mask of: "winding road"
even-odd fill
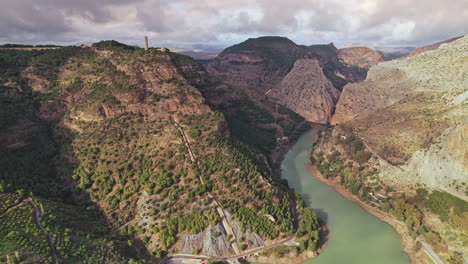
[[[213,257],[196,255],[186,254],[176,254],[165,258],[161,263],[171,263],[170,260],[179,259],[193,259],[204,260],[221,261],[225,261],[238,259],[267,250],[272,248],[287,244],[293,241],[295,237],[292,235],[275,243],[267,246],[263,246],[250,249],[243,252],[242,253],[230,256],[220,257]]]

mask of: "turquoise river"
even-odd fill
[[[282,174],[292,188],[303,195],[307,205],[318,211],[320,216],[324,217],[330,230],[328,244],[318,257],[303,262],[303,264],[406,264],[410,263],[399,242],[399,236],[391,226],[375,217],[354,203],[344,198],[332,188],[314,178],[309,172],[306,167],[308,152],[312,145],[317,131],[310,131],[302,136],[287,154],[282,164]]]

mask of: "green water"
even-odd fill
[[[307,153],[312,145],[316,131],[310,131],[302,136],[294,146],[287,154],[282,164],[282,172],[283,178],[287,179],[290,186],[303,195],[307,205],[319,211],[319,215],[325,216],[330,232],[328,244],[319,256],[303,263],[308,264],[406,264],[410,263],[399,242],[399,237],[392,227],[367,212],[354,203],[344,198],[332,188],[316,180],[306,169]]]

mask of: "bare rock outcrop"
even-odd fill
[[[237,87],[250,88],[248,89],[264,92],[279,83],[286,74],[296,59],[303,54],[303,49],[287,38],[281,37],[259,37],[261,38],[249,39],[244,42],[225,49],[215,60],[207,65],[207,71],[217,77],[225,83]]]
[[[366,147],[380,158],[380,175],[383,180],[401,190],[421,184],[428,189],[441,189],[466,200],[467,196],[468,173],[467,146],[468,118],[468,35],[448,44],[442,45],[437,49],[399,60],[381,63],[371,68],[367,79],[361,83],[350,84],[345,87],[332,120],[333,125],[341,124],[351,129],[366,143]]]
[[[421,93],[429,93],[442,92],[455,93],[464,91],[468,85],[467,71],[468,71],[467,55],[468,49],[468,37],[466,36],[458,40],[440,47],[439,49],[423,53],[415,56],[400,60],[395,60],[387,62],[374,66],[369,70],[367,79],[364,82],[348,84],[344,89],[332,120],[332,124],[338,124],[346,122],[357,116],[375,111],[389,106],[407,97],[412,94]]]
[[[228,255],[233,254],[233,250],[226,237],[226,233],[224,229],[220,223],[214,226],[210,226],[202,232],[194,235],[183,236],[181,246],[179,252],[183,254],[192,254],[196,250],[200,252],[199,254],[206,256],[224,256]]]
[[[362,68],[368,69],[372,66],[384,61],[383,54],[379,51],[375,50],[365,47],[353,47],[351,48],[344,48],[338,50],[338,58],[344,63],[348,65],[356,66]]]
[[[281,82],[277,91],[278,97],[281,103],[304,117],[308,121],[319,123],[328,123],[331,117],[335,105],[339,96],[339,92],[325,76],[322,69],[319,64],[318,60],[314,59],[301,59],[296,61],[293,68]]]
[[[377,58],[380,53],[367,51],[351,56],[346,56],[343,52],[343,57],[350,58],[345,62],[339,58],[339,51],[333,44],[304,46],[296,44],[287,38],[279,37],[262,37],[251,39],[226,49],[213,61],[206,66],[208,72],[212,74],[225,83],[230,85],[234,88],[243,88],[259,97],[265,94],[300,114],[309,121],[321,123],[329,122],[340,91],[346,83],[364,80],[368,69],[360,66],[369,65],[375,62],[380,61],[381,57]],[[359,55],[364,58],[358,60]]]
[[[468,159],[466,159],[468,152],[468,118],[464,118],[453,126],[447,128],[438,139],[436,143],[431,145],[426,151],[422,149],[415,152],[411,157],[404,165],[396,167],[381,163],[381,171],[380,175],[385,182],[400,189],[404,189],[408,185],[413,186],[420,184],[431,190],[441,189],[461,198],[468,201],[468,196],[464,187],[468,182]]]

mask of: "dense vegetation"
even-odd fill
[[[435,190],[430,192],[423,188],[418,188],[414,194],[397,192],[388,186],[379,179],[374,168],[369,160],[371,155],[366,149],[361,140],[350,129],[344,128],[335,137],[330,130],[319,134],[328,145],[325,149],[321,146],[312,151],[310,158],[311,162],[319,171],[322,176],[328,179],[339,178],[340,184],[364,202],[391,214],[399,220],[405,223],[413,239],[419,236],[423,237],[426,242],[430,243],[436,252],[444,254],[448,251],[443,239],[459,240],[466,244],[466,237],[464,233],[468,227],[468,203],[465,201],[445,192]],[[431,217],[429,211],[437,215],[442,221],[448,225],[450,231],[444,234],[436,232],[428,222]],[[454,263],[459,260],[459,256],[453,252],[445,257]],[[420,247],[413,250],[419,251]]]
[[[51,262],[51,255],[43,234],[34,225],[32,208],[27,202],[5,212],[9,207],[30,196],[43,210],[42,223],[55,242],[60,261],[67,263],[99,263],[105,257],[107,263],[134,262],[133,257],[143,262],[151,256],[158,258],[176,251],[175,244],[184,235],[198,233],[220,222],[217,201],[232,214],[244,231],[249,230],[269,239],[292,235],[298,225],[304,244],[300,250],[314,250],[318,240],[318,222],[316,214],[301,205],[298,220],[293,212],[296,198],[287,185],[272,176],[269,161],[264,154],[270,154],[276,146],[275,137],[285,135],[296,137],[308,126],[302,119],[287,109],[282,109],[276,119],[272,115],[273,103],[254,100],[241,92],[220,105],[213,105],[215,112],[203,103],[204,99],[194,85],[207,94],[228,90],[202,90],[212,82],[201,69],[193,70],[193,61],[159,49],[141,50],[112,41],[103,41],[90,47],[66,47],[53,50],[36,50],[28,51],[0,50],[0,166],[0,191],[5,199],[0,208],[2,231],[0,243],[0,257],[22,261],[34,259],[46,263]],[[187,143],[195,157],[192,162]],[[274,223],[266,215],[275,218]]]
[[[54,245],[61,263],[100,263],[105,259],[107,263],[119,263],[131,261],[132,251],[128,249],[126,243],[111,236],[105,223],[96,211],[85,213],[81,208],[34,197],[34,201],[43,212],[40,221],[46,232],[53,238]],[[23,196],[17,194],[0,192],[0,199],[2,206],[0,213],[0,261],[10,260],[10,263],[52,263],[51,250],[48,244],[46,234],[35,224],[33,207],[30,203],[25,201]],[[122,252],[126,252],[123,256]]]
[[[190,57],[178,54],[172,54],[173,62],[180,67],[181,72],[190,83],[199,89],[210,105],[215,109],[224,113],[231,130],[232,136],[247,144],[251,147],[259,151],[268,156],[274,152],[277,145],[276,138],[286,136],[293,142],[305,131],[310,127],[301,116],[289,109],[265,99],[257,99],[258,95],[251,94],[251,91],[227,86],[206,73],[199,64]]]
[[[440,216],[442,220],[447,221],[450,217],[454,217],[458,216],[459,217],[464,213],[468,212],[468,202],[465,201],[448,193],[440,191],[433,191],[428,197],[426,204],[431,211],[436,214]]]

